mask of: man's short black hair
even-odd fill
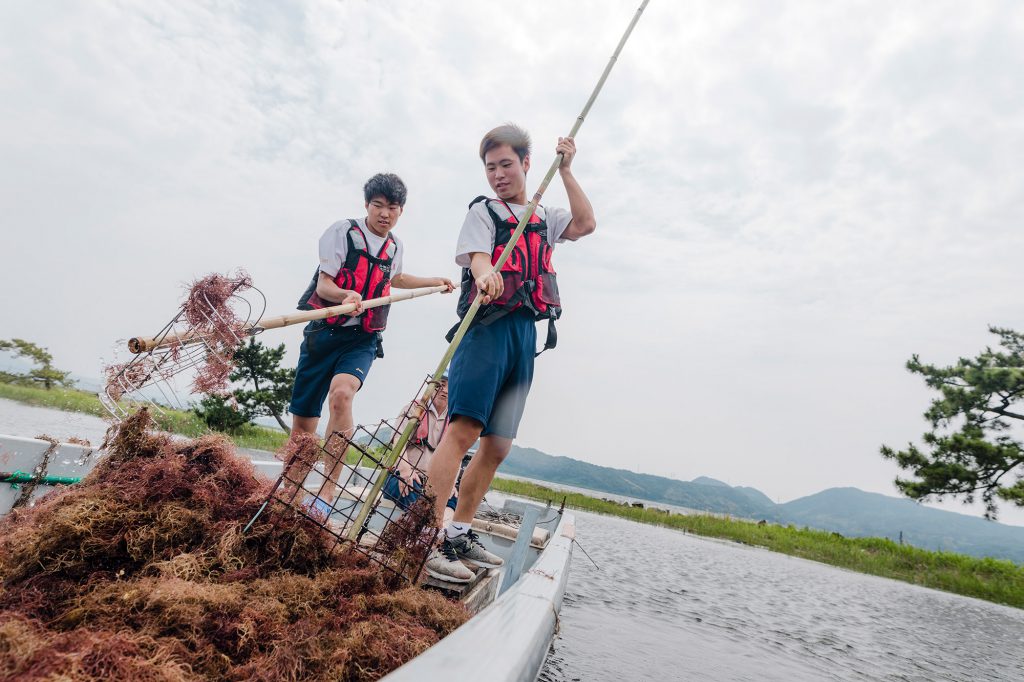
[[[390,203],[395,203],[404,208],[407,197],[407,189],[400,177],[392,173],[378,173],[369,179],[364,186],[364,199],[367,204],[375,197],[382,196]]]

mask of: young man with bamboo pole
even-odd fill
[[[549,325],[545,350],[555,343],[553,322],[561,310],[551,257],[554,244],[578,239],[594,232],[596,225],[593,208],[570,169],[576,150],[573,137],[559,138],[555,153],[562,155],[558,168],[569,199],[570,210],[539,207],[500,272],[491,272],[527,207],[526,174],[530,167],[530,138],[523,129],[508,123],[487,133],[480,144],[480,155],[494,198],[479,197],[471,203],[458,240],[455,262],[464,268],[458,315],[465,315],[474,297],[480,296],[481,309],[452,358],[449,380],[449,424],[428,468],[428,485],[436,500],[436,517],[438,524],[464,455],[479,437],[481,445],[464,474],[453,521],[445,526],[441,544],[430,556],[424,569],[433,577],[452,582],[468,582],[474,575],[460,561],[491,568],[502,564],[501,558],[487,551],[471,528],[472,519],[499,465],[508,454],[520,423],[532,380],[536,350],[536,319],[548,319]]]
[[[315,433],[325,399],[329,406],[328,435],[337,432],[348,438],[353,430],[353,398],[362,386],[375,358],[381,357],[381,335],[386,325],[390,305],[363,311],[359,305],[363,300],[389,295],[391,287],[406,289],[443,285],[454,291],[454,284],[445,277],[420,277],[403,272],[403,243],[392,232],[403,211],[407,196],[406,186],[396,174],[376,174],[363,186],[367,217],[359,220],[341,220],[328,227],[319,240],[320,266],[299,302],[300,309],[322,308],[338,304],[357,304],[355,313],[310,322],[304,330],[290,408],[293,419],[293,433]],[[329,470],[311,502],[312,507],[326,516],[330,514],[346,447],[342,443],[340,452],[330,452]],[[300,470],[287,473],[291,481],[304,481],[313,463],[303,462]]]

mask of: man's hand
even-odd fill
[[[422,477],[420,473],[412,470],[410,466],[405,466],[399,465],[398,469],[399,483],[399,489],[401,497],[404,497],[415,490],[415,484],[422,484]]]
[[[439,286],[443,285],[447,287],[446,291],[440,293],[446,294],[454,291],[455,287],[451,280],[443,277],[436,278],[435,286]]]
[[[499,272],[490,272],[475,280],[476,285],[481,297],[481,305],[485,305],[498,298],[503,293],[504,285],[503,279]]]
[[[569,171],[572,162],[576,153],[576,147],[573,137],[559,137],[556,147],[556,154],[561,154],[562,156],[559,166],[559,171]]]
[[[363,312],[361,295],[357,292],[353,291],[346,291],[345,295],[342,301],[342,304],[355,304],[356,306],[355,310],[351,313],[351,316],[355,316],[360,314]]]

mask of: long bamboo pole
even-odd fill
[[[275,317],[262,319],[258,323],[247,325],[243,330],[243,334],[250,335],[264,331],[350,313],[356,309],[356,304],[342,304],[315,310],[290,313]],[[132,353],[139,354],[159,347],[168,346],[179,343],[184,344],[199,342],[201,337],[190,332],[179,334],[173,333],[158,337],[134,337],[128,341],[128,348]],[[362,301],[362,308],[366,310],[444,291],[448,288],[444,285],[405,290],[383,297]]]
[[[392,468],[404,451],[425,412],[424,405],[428,405],[432,399],[443,374],[480,308],[480,295],[472,303],[424,392],[422,401],[417,401],[414,408],[415,415],[411,415],[397,442],[385,457],[383,463],[388,469]],[[492,266],[492,273],[500,271],[512,252],[514,245],[518,242],[562,160],[562,154],[558,154],[555,158],[530,202],[497,262]],[[643,0],[633,17],[603,71],[598,82],[567,136],[575,137],[607,79],[620,53],[650,0]],[[385,483],[386,475],[378,477],[352,525],[347,531],[347,538],[356,542],[376,497]]]

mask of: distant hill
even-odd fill
[[[925,507],[908,499],[891,497],[848,487],[830,489],[777,506],[785,522],[830,530],[846,535],[886,537],[897,541],[902,530],[904,543],[928,549],[950,551],[976,556],[992,556],[1024,563],[1024,527],[1008,526],[965,514]]]
[[[886,537],[897,541],[902,530],[904,543],[928,549],[950,551],[981,557],[989,556],[1024,563],[1024,527],[1008,526],[972,516],[926,507],[906,499],[865,492],[855,488],[835,488],[779,505],[762,492],[752,487],[732,487],[722,481],[702,476],[688,482],[591,464],[570,458],[549,455],[538,450],[514,446],[499,472],[523,477],[681,507],[838,532],[844,535]]]
[[[774,503],[758,491],[735,489],[724,483],[705,477],[688,482],[595,465],[569,458],[548,455],[536,449],[513,446],[512,451],[501,467],[502,472],[514,475],[690,508],[747,517],[775,519]]]

